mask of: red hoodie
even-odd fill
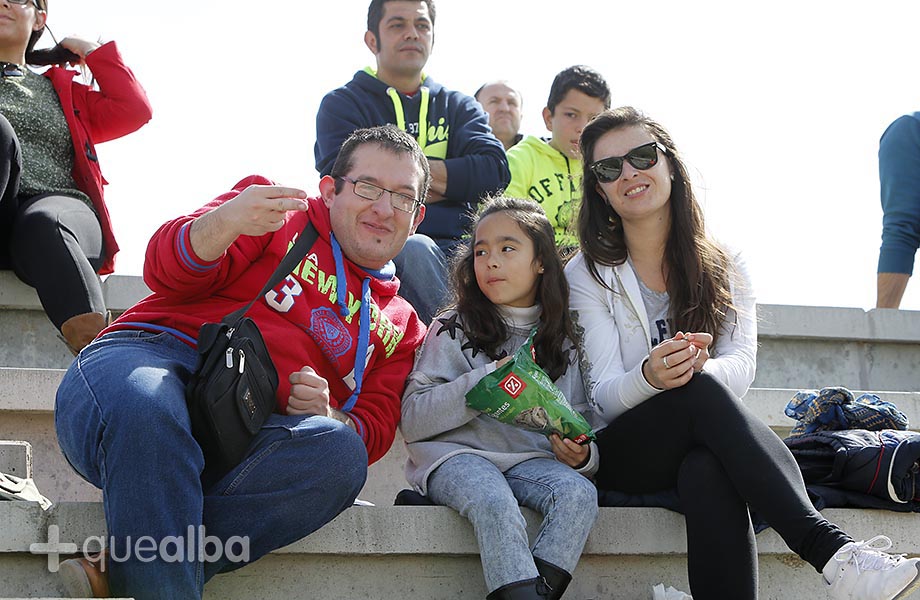
[[[277,232],[257,237],[240,236],[219,260],[209,262],[198,258],[190,246],[189,229],[193,219],[241,193],[249,185],[274,185],[270,180],[254,175],[237,183],[232,192],[224,194],[192,214],[165,223],[148,242],[143,278],[154,293],[134,306],[103,332],[139,328],[155,330],[172,329],[195,339],[202,323],[220,321],[224,316],[248,303],[260,290],[309,219],[319,233],[316,242],[292,273],[253,305],[247,315],[258,324],[279,375],[277,411],[284,414],[290,389],[288,375],[308,364],[329,383],[332,406],[340,409],[354,392],[355,364],[363,281],[369,278],[371,299],[369,348],[360,394],[349,412],[366,444],[370,464],[382,457],[392,444],[400,414],[400,404],[405,381],[413,365],[415,351],[424,338],[426,328],[408,303],[398,295],[399,279],[384,280],[373,276],[345,258],[342,267],[346,275],[348,316],[342,318],[337,300],[337,271],[331,245],[329,213],[321,198],[308,199],[308,212],[288,212],[285,225]]]

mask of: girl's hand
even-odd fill
[[[694,372],[698,373],[702,370],[705,363],[710,357],[709,348],[713,341],[713,336],[708,333],[690,333],[685,336],[698,350],[698,354],[693,366]]]
[[[694,372],[694,366],[699,350],[684,334],[679,332],[675,337],[662,342],[653,348],[642,367],[642,372],[648,382],[656,388],[663,390],[678,388],[689,382]]]
[[[61,46],[79,56],[82,62],[92,51],[99,47],[98,43],[74,37],[68,37],[63,39],[60,43]]]
[[[561,438],[558,434],[554,433],[549,436],[552,448],[557,460],[575,469],[583,467],[588,461],[590,457],[590,445],[580,445],[568,438]]]
[[[329,388],[327,380],[321,377],[309,366],[304,366],[299,371],[292,373],[289,377],[291,388],[286,411],[288,415],[308,415],[333,416],[333,411],[329,399]]]

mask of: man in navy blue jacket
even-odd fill
[[[376,69],[369,67],[356,73],[351,82],[325,95],[316,117],[315,165],[321,176],[329,173],[343,141],[356,129],[392,123],[415,136],[430,162],[432,179],[425,220],[396,259],[397,272],[402,284],[400,293],[413,304],[422,320],[429,323],[447,296],[447,260],[468,230],[469,218],[484,195],[502,191],[510,179],[503,145],[491,132],[486,114],[472,97],[445,88],[422,72],[432,49],[435,14],[434,0],[371,0],[364,42],[376,58]]]

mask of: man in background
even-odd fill
[[[413,305],[423,321],[429,323],[447,298],[447,261],[467,231],[471,215],[484,195],[502,190],[510,179],[503,147],[489,129],[487,115],[472,97],[446,88],[422,72],[434,45],[435,0],[371,0],[364,42],[376,59],[376,68],[368,67],[357,72],[346,85],[327,94],[321,103],[316,119],[315,166],[321,175],[328,174],[344,139],[356,129],[393,123],[415,137],[431,164],[431,187],[426,201],[427,209],[425,220],[396,259],[397,275],[401,281],[400,294]]]
[[[520,129],[522,118],[522,95],[505,81],[500,80],[486,83],[477,90],[474,96],[489,116],[489,124],[493,133],[501,142],[506,151],[523,139]]]

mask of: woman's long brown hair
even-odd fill
[[[640,126],[666,149],[664,153],[673,177],[669,202],[671,220],[665,248],[666,286],[670,301],[670,317],[678,331],[711,333],[715,341],[730,310],[738,310],[732,303],[731,282],[732,262],[723,248],[707,236],[702,211],[694,195],[687,170],[671,137],[661,125],[632,107],[622,107],[601,113],[586,126],[581,135],[580,146],[583,159],[583,196],[577,224],[581,247],[589,271],[598,283],[609,288],[600,276],[597,265],[616,266],[626,261],[628,252],[621,219],[598,191],[598,180],[589,166],[596,160],[594,149],[599,139],[609,131]]]

